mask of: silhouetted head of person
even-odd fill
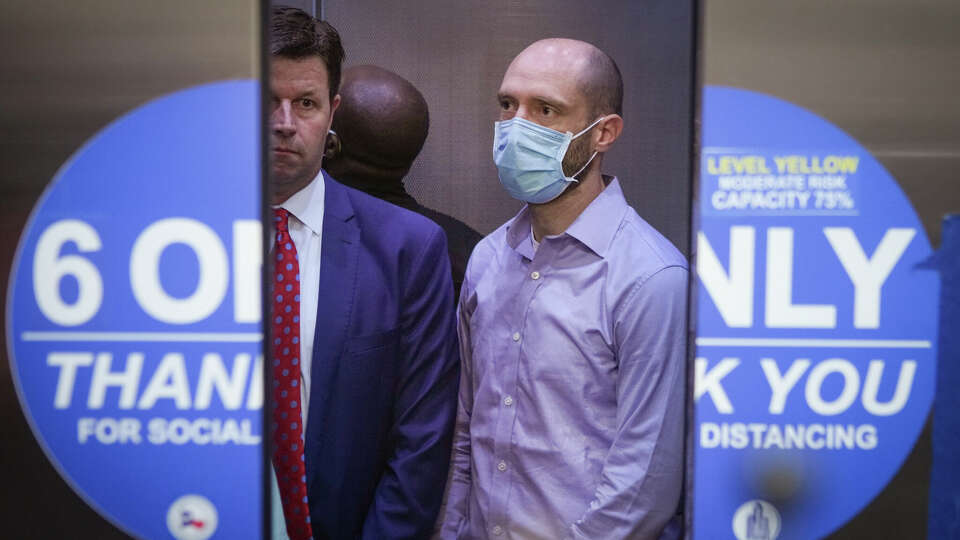
[[[362,65],[346,69],[343,73],[340,89],[341,102],[333,121],[325,149],[324,168],[336,179],[352,187],[371,192],[383,192],[402,187],[402,181],[422,148],[428,133],[429,117],[427,104],[421,93],[407,80],[392,72],[376,66]]]

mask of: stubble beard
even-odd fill
[[[275,165],[271,167],[270,180],[270,194],[275,203],[280,199],[285,200],[308,185],[316,175],[311,175],[309,170],[305,167],[283,167],[279,169]]]
[[[593,153],[590,149],[590,141],[589,132],[583,134],[579,137],[571,142],[565,155],[562,161],[562,168],[565,176],[570,177],[579,171],[581,175],[587,170],[580,171],[587,163]]]

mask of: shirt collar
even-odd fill
[[[532,260],[535,255],[531,241],[532,237],[532,222],[530,216],[529,205],[524,205],[520,211],[507,225],[506,236],[506,240],[509,246],[520,254],[528,259]]]
[[[599,256],[604,258],[628,206],[617,178],[615,176],[606,187],[581,213],[563,234],[573,237]],[[532,233],[529,205],[525,205],[507,226],[506,239],[511,248],[529,259],[533,259],[534,251],[530,240]]]
[[[291,196],[278,206],[287,210],[315,234],[321,234],[323,219],[324,198],[325,190],[321,172],[306,186]]]
[[[605,257],[607,251],[628,207],[617,178],[615,176],[606,187],[588,206],[567,229],[566,234],[578,240],[601,257]]]

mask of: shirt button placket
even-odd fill
[[[507,519],[505,494],[509,491],[510,477],[508,463],[499,457],[509,456],[514,421],[518,412],[512,396],[517,389],[517,373],[520,360],[523,354],[521,346],[513,349],[515,361],[501,376],[504,376],[501,401],[505,409],[497,427],[494,448],[495,468],[500,473],[494,483],[496,493],[491,501],[488,523],[494,524],[488,531],[494,537],[504,536],[506,531],[502,525]],[[527,268],[523,271],[530,279],[525,281],[515,293],[520,304],[529,305],[542,281],[541,272]],[[511,326],[516,324],[514,332],[510,336],[513,342],[520,346],[524,338],[521,333],[525,326],[525,317],[513,322]]]

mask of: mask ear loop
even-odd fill
[[[604,120],[606,115],[605,115],[598,118],[591,124],[585,128],[575,135],[572,136],[571,140],[577,138],[590,130],[601,121]]]
[[[598,153],[598,151],[594,151],[594,152],[584,166],[579,170],[568,178],[575,182],[579,182],[577,176],[583,172],[587,168]],[[601,121],[605,119],[605,115],[600,117],[596,120],[593,123],[571,138],[571,141],[576,138],[592,129],[596,125]]]
[[[598,153],[599,152],[595,151],[587,162],[582,168],[572,175],[569,178],[575,182],[579,182],[577,176],[585,170],[589,165]]]

